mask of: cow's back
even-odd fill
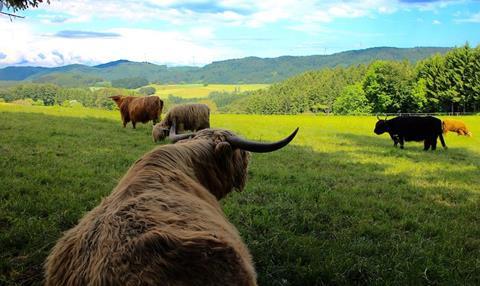
[[[459,130],[467,130],[466,125],[463,121],[451,119],[446,119],[442,122],[444,123],[444,127],[446,130],[447,131],[451,131],[456,132]]]
[[[174,121],[177,125],[181,123],[184,130],[197,130],[207,128],[209,127],[209,117],[210,111],[208,106],[204,104],[188,104],[184,105],[180,105],[173,108],[171,113],[169,111],[170,120],[170,124]]]
[[[130,109],[130,117],[132,121],[145,123],[151,120],[158,119],[161,112],[162,104],[161,100],[156,96],[149,96],[147,97],[140,97],[136,98],[131,102],[129,107]]]
[[[442,134],[442,123],[440,119],[430,116],[401,116],[390,120],[390,124],[391,128],[393,134],[397,134],[402,136],[408,141],[421,141],[428,137],[436,136],[437,135]]]
[[[202,187],[186,178],[177,179],[174,183],[164,183],[164,188],[150,194],[139,194],[129,198],[127,194],[120,193],[112,194],[81,220],[77,226],[67,232],[55,247],[47,261],[47,274],[46,285],[194,285],[255,285],[255,273],[249,252],[234,226],[227,220],[215,198]],[[178,187],[177,180],[190,186],[185,190],[183,185]]]

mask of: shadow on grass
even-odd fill
[[[260,285],[302,285],[479,284],[480,270],[477,262],[480,252],[479,191],[474,179],[475,171],[463,165],[478,167],[478,154],[465,150],[423,152],[420,147],[412,146],[405,150],[396,150],[382,138],[341,133],[336,135],[342,146],[356,147],[349,151],[340,149],[329,152],[317,152],[307,147],[289,146],[278,152],[253,155],[247,188],[243,193],[232,194],[223,201],[226,214],[239,230],[250,249],[256,263]],[[0,173],[2,184],[0,188],[0,243],[2,247],[0,267],[0,284],[41,285],[43,261],[62,232],[72,227],[82,215],[98,204],[102,197],[108,195],[129,166],[145,152],[155,147],[149,136],[149,128],[145,125],[136,130],[121,128],[120,123],[109,120],[65,118],[38,114],[0,114],[4,136],[0,137]],[[422,167],[414,172],[393,172],[399,161],[407,167],[430,161],[446,168],[436,172],[425,172]],[[463,163],[455,165],[461,159]]]
[[[480,173],[480,154],[472,151],[469,149],[450,145],[448,149],[444,149],[440,146],[434,151],[423,151],[423,143],[411,142],[403,149],[393,147],[392,141],[388,139],[363,135],[345,133],[341,133],[336,136],[349,142],[360,149],[354,153],[360,153],[364,156],[368,156],[376,158],[381,158],[390,157],[393,163],[401,164],[405,165],[403,175],[407,177],[411,177],[415,175],[422,175],[433,183],[435,179],[440,182],[451,183],[448,189],[455,189],[465,191],[470,191],[474,190],[479,191],[478,180]],[[415,174],[415,169],[419,166],[425,166],[429,164],[436,174],[431,174],[431,171],[423,174]],[[437,166],[436,168],[431,166]],[[457,189],[463,187],[463,189]]]
[[[233,195],[224,202],[226,211],[231,220],[240,230],[252,252],[259,276],[259,285],[365,285],[474,284],[480,281],[479,266],[475,262],[480,252],[479,200],[480,196],[478,184],[478,155],[467,150],[449,150],[445,153],[428,154],[421,150],[409,151],[407,155],[400,150],[387,151],[384,140],[352,134],[338,134],[340,138],[360,147],[354,151],[316,152],[309,148],[291,146],[282,151],[264,155],[254,155],[247,189],[245,193]],[[414,170],[415,160],[433,160],[446,168],[439,172],[429,173],[426,178],[418,177],[420,171],[391,173],[390,169],[395,167],[398,156],[405,157]],[[463,158],[474,167],[466,170],[450,166],[452,153]],[[358,160],[360,155],[370,157],[367,161]],[[441,181],[440,188],[430,181]]]

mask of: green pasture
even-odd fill
[[[153,84],[149,86],[153,86],[156,90],[156,95],[161,97],[162,99],[168,97],[168,95],[173,95],[178,97],[187,98],[206,98],[212,92],[235,92],[233,91],[241,92],[250,91],[264,88],[268,87],[268,84],[210,84],[206,85],[202,84],[189,84],[167,85],[161,85]]]
[[[299,125],[300,131],[290,146],[273,153],[252,155],[247,186],[243,193],[233,193],[222,201],[225,213],[237,228],[251,251],[258,274],[259,285],[480,285],[480,139],[480,116],[462,117],[475,136],[471,138],[449,134],[445,139],[450,149],[424,152],[422,143],[405,142],[405,150],[395,149],[388,135],[378,136],[372,132],[376,117],[294,116],[272,116],[213,114],[211,120],[211,126],[230,129],[250,139],[263,140],[276,140],[288,134]],[[83,108],[37,107],[0,104],[0,285],[40,285],[42,280],[42,263],[62,232],[74,226],[79,219],[108,195],[129,167],[143,154],[156,146],[150,138],[151,124],[140,124],[137,129],[122,128],[118,112]]]

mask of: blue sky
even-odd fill
[[[348,50],[382,46],[404,47],[427,46],[458,46],[468,42],[473,46],[480,44],[480,1],[454,1],[409,0],[395,1],[375,0],[353,1],[274,0],[254,1],[227,0],[219,1],[191,0],[187,1],[167,0],[122,1],[104,0],[51,0],[51,5],[42,5],[38,8],[17,12],[27,18],[11,20],[4,16],[0,16],[0,66],[17,65],[53,66],[77,63],[93,65],[119,59],[125,59],[171,65],[204,65],[214,61],[250,56],[271,57],[286,55],[307,55],[328,54]]]

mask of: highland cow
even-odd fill
[[[167,137],[173,125],[177,126],[178,130],[175,132],[182,132],[186,130],[196,131],[210,127],[209,116],[210,118],[210,110],[208,106],[204,104],[186,104],[176,106],[169,110],[169,111],[162,121],[154,126],[152,130],[152,137],[154,142],[161,141]]]
[[[252,285],[256,285],[256,274],[251,257],[237,230],[227,219],[218,201],[233,190],[242,191],[246,183],[249,152],[271,152],[284,147],[295,137],[298,128],[289,137],[274,143],[262,143],[245,140],[226,130],[216,129],[205,129],[193,134],[169,134],[172,141],[177,143],[158,147],[135,162],[110,195],[80,220],[77,226],[67,231],[54,247],[46,261],[46,285]]]
[[[140,97],[128,96],[120,96],[109,96],[118,106],[120,111],[123,124],[123,127],[126,127],[127,123],[131,121],[134,129],[136,128],[136,122],[146,123],[152,119],[154,125],[159,121],[163,107],[163,101],[156,96],[144,96]]]
[[[382,120],[377,116],[378,121],[377,121],[374,132],[378,135],[388,132],[394,143],[395,148],[399,142],[400,144],[400,148],[404,149],[404,141],[424,141],[424,150],[426,151],[431,147],[432,150],[436,150],[437,140],[439,136],[442,146],[447,149],[442,133],[442,123],[440,119],[430,116],[402,116],[387,120],[386,119]]]
[[[449,119],[444,119],[442,123],[443,133],[445,134],[450,131],[455,132],[459,135],[463,135],[471,137],[472,136],[471,132],[467,129],[466,125],[463,121],[459,120]]]

